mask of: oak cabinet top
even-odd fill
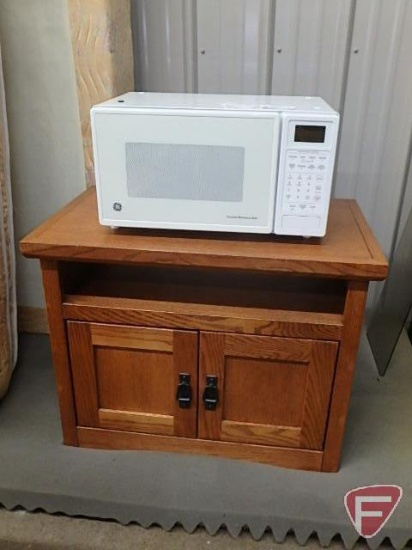
[[[323,239],[310,239],[281,237],[273,235],[260,235],[157,230],[127,229],[123,228],[115,230],[99,225],[95,189],[90,188],[34,230],[20,242],[20,250],[26,257],[87,262],[122,263],[147,265],[190,266],[261,271],[299,275],[314,275],[349,279],[380,280],[386,278],[388,267],[387,262],[355,200],[335,199],[331,201],[327,233]]]

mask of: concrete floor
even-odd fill
[[[253,540],[250,534],[245,532],[235,539],[222,529],[215,536],[210,536],[205,530],[200,528],[190,535],[178,526],[168,533],[156,525],[148,529],[133,525],[122,526],[116,522],[67,517],[62,515],[49,515],[41,512],[29,513],[22,511],[8,511],[0,508],[0,550],[73,550],[77,549],[88,550],[201,550],[272,550],[278,547],[283,550],[302,548],[291,534],[281,545],[275,542],[271,533],[266,533],[260,541]],[[310,550],[321,548],[316,537],[312,537],[304,547]],[[329,549],[334,550],[345,548],[340,540],[332,541]],[[365,542],[356,543],[355,549],[363,550],[367,548]]]

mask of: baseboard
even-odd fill
[[[46,309],[34,307],[18,306],[18,328],[19,332],[48,334],[49,332]]]

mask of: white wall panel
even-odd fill
[[[75,71],[71,44],[69,20],[66,0],[0,0],[0,32],[4,65],[10,139],[13,203],[16,246],[21,238],[85,189],[84,167]],[[44,307],[44,302],[39,262],[27,259],[17,252],[18,305],[33,307]]]
[[[411,66],[412,38],[412,2],[408,0],[358,0],[355,16],[342,128],[335,194],[340,197],[356,197],[386,254],[391,254],[404,188],[412,126],[412,73]]]
[[[320,95],[336,109],[340,108],[344,80],[348,40],[351,23],[352,0],[277,0],[276,5],[275,33],[273,62],[272,93],[282,95]]]
[[[195,45],[195,0],[132,0],[134,33],[135,79],[139,90],[165,92],[191,92],[196,90]]]
[[[268,0],[197,0],[197,22],[198,86],[199,92],[245,93],[256,94],[268,93],[270,89],[270,80],[272,60],[272,2]]]

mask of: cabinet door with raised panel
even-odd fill
[[[199,438],[264,445],[316,449],[322,449],[331,393],[338,344],[332,342],[216,333],[200,333],[199,403],[198,434]]]
[[[77,322],[68,322],[67,324],[78,425],[83,426],[163,435],[195,437],[197,430],[197,354],[198,336],[196,332]]]

